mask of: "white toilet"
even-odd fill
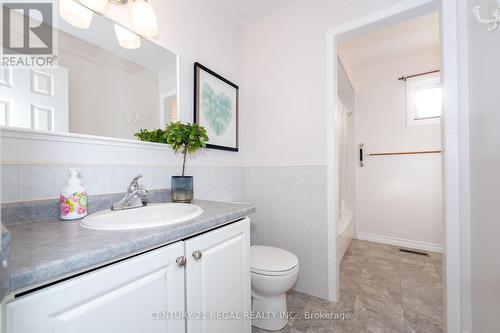
[[[299,262],[297,257],[293,254],[285,250],[273,247],[263,246],[251,246],[251,277],[252,299],[252,310],[254,314],[252,325],[258,328],[269,330],[279,330],[286,326],[288,322],[287,314],[286,293],[295,283],[297,279],[299,270]]]

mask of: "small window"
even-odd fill
[[[435,74],[411,78],[407,78],[407,123],[408,127],[417,126],[423,126],[440,124],[441,113],[442,109],[442,91],[439,73]]]

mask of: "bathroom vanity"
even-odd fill
[[[131,231],[105,231],[91,230],[81,227],[78,222],[42,221],[8,226],[12,236],[11,281],[12,291],[4,306],[4,324],[6,333],[59,332],[104,332],[251,332],[251,322],[248,316],[251,309],[250,264],[250,221],[248,216],[256,207],[243,204],[196,201],[205,213],[191,221],[168,227]]]

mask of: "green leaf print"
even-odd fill
[[[232,118],[231,105],[231,100],[225,93],[216,94],[214,90],[208,83],[204,83],[202,90],[202,103],[204,110],[204,115],[212,131],[219,136],[224,134]]]

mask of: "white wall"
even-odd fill
[[[408,246],[414,246],[430,250],[441,250],[443,236],[441,158],[440,154],[389,156],[366,157],[365,167],[357,167],[357,191],[356,232],[358,238],[371,240],[408,242]],[[409,54],[364,68],[355,68],[356,110],[356,148],[359,144],[364,143],[366,153],[441,150],[440,125],[407,127],[406,104],[406,85],[397,79],[404,75],[432,70],[439,68],[440,49],[433,48],[428,50]]]
[[[326,83],[326,30],[397,3],[397,0],[361,1],[300,0],[265,18],[245,27],[244,82],[245,91],[244,102],[246,113],[242,122],[245,126],[242,141],[246,147],[245,157],[246,175],[245,199],[257,203],[258,211],[253,220],[252,242],[263,244],[276,244],[298,255],[301,267],[296,289],[320,297],[329,298],[329,281],[334,280],[335,273],[328,270],[335,265],[328,252],[328,234],[329,222],[327,218],[327,204],[325,197],[327,192]],[[266,195],[266,191],[273,193],[272,197]]]
[[[245,28],[245,106],[249,111],[245,138],[246,142],[250,142],[246,156],[247,164],[251,166],[274,165],[326,165],[326,91],[325,84],[326,62],[325,37],[326,30],[400,1],[390,0],[374,1],[364,0],[353,2],[321,0],[311,1],[301,0]],[[280,124],[278,133],[275,124]]]
[[[468,43],[469,58],[470,116],[470,175],[471,199],[472,295],[472,332],[496,332],[500,326],[499,312],[500,306],[500,262],[497,255],[500,236],[500,225],[499,221],[500,211],[500,179],[499,175],[500,165],[500,133],[499,128],[500,120],[499,93],[500,71],[500,31],[488,33],[485,26],[478,25],[470,15]],[[468,7],[470,11],[474,5],[481,5],[483,16],[491,2],[486,0],[468,0]]]

